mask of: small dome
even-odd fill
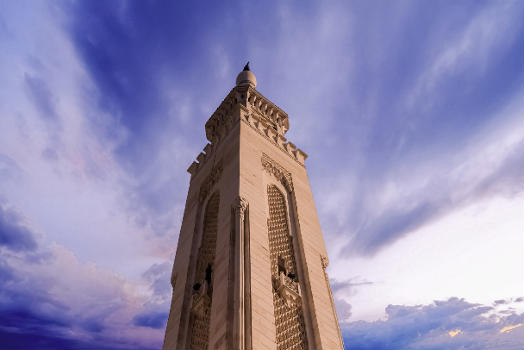
[[[239,73],[236,79],[236,85],[239,86],[244,86],[249,85],[253,87],[254,88],[256,87],[257,83],[255,75],[251,72],[249,66],[249,61],[245,66],[243,71]]]

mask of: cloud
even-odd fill
[[[359,321],[341,324],[342,332],[347,348],[359,350],[370,349],[378,350],[415,349],[483,349],[487,350],[494,349],[509,350],[522,348],[524,336],[524,330],[515,325],[523,320],[524,314],[518,314],[514,312],[508,315],[488,315],[494,308],[472,303],[460,298],[451,298],[443,301],[436,301],[428,305],[407,306],[395,305],[389,305],[386,309],[386,319],[372,322]],[[506,333],[499,330],[505,329]]]
[[[161,264],[154,264],[147,269],[143,275],[144,280],[149,283],[149,290],[152,292],[151,296],[143,306],[142,311],[133,318],[133,324],[138,326],[149,327],[155,329],[165,329],[169,313],[172,288],[170,282],[171,268],[171,264],[166,262]]]
[[[522,324],[513,325],[511,326],[507,326],[501,329],[500,332],[501,333],[509,332],[514,329],[520,327],[522,327],[524,324],[520,323]]]
[[[431,47],[433,58],[422,68],[418,80],[414,85],[407,100],[410,108],[431,105],[435,98],[440,98],[440,94],[432,94],[437,85],[449,83],[450,77],[458,77],[465,71],[470,70],[468,77],[474,77],[485,72],[491,60],[497,56],[493,52],[505,50],[511,44],[511,40],[516,33],[514,29],[521,19],[519,12],[522,8],[522,4],[515,2],[508,2],[504,4],[492,4],[476,10],[463,27],[446,35],[445,39],[440,37],[438,44]]]
[[[334,297],[335,308],[336,310],[339,322],[345,322],[349,320],[352,315],[352,308],[351,304],[350,304],[343,299],[341,298]]]
[[[374,285],[374,282],[368,281],[358,277],[353,279],[345,280],[339,280],[332,278],[330,280],[330,284],[333,294],[343,294],[348,296],[352,295],[355,291],[354,292],[355,287]]]
[[[348,322],[352,315],[352,305],[346,301],[346,298],[349,298],[357,293],[357,289],[363,286],[369,286],[375,283],[368,281],[358,277],[351,279],[342,281],[331,278],[330,281],[330,285],[332,292],[334,300],[336,311],[338,316],[339,322]]]
[[[40,78],[32,76],[25,74],[24,79],[26,89],[30,100],[34,103],[37,110],[43,119],[51,121],[57,119],[57,115],[54,104],[54,99],[55,99],[46,83]]]
[[[2,205],[0,209],[0,215],[3,249],[0,259],[0,277],[3,283],[0,293],[0,332],[2,336],[2,347],[25,347],[54,348],[63,346],[70,348],[150,348],[160,347],[161,334],[167,315],[168,305],[161,305],[164,315],[150,307],[151,301],[156,299],[145,294],[140,296],[127,281],[109,271],[102,269],[91,263],[83,264],[67,249],[55,244],[49,245],[42,243],[30,229],[22,225],[23,217],[17,212]],[[160,278],[158,274],[162,270],[159,266],[155,266],[145,275]],[[159,283],[156,278],[149,278],[145,283]],[[153,333],[144,327],[159,329]],[[21,236],[18,240],[3,238]],[[170,278],[163,276],[168,284]]]
[[[18,181],[23,175],[23,171],[14,160],[6,155],[0,153],[0,180],[5,182],[12,181]]]
[[[524,139],[514,139],[507,145],[502,144],[498,146],[502,151],[494,155],[486,155],[479,159],[468,155],[470,150],[463,150],[463,155],[457,158],[467,159],[462,163],[442,164],[448,168],[437,170],[431,173],[422,172],[421,177],[413,177],[409,175],[404,181],[412,181],[410,185],[399,183],[394,186],[404,186],[403,192],[394,189],[389,195],[387,186],[381,186],[385,192],[381,194],[374,193],[368,194],[368,200],[377,199],[373,195],[386,196],[387,200],[383,203],[375,203],[375,208],[373,216],[361,221],[361,226],[356,229],[350,241],[342,251],[345,254],[371,256],[390,244],[425,225],[429,224],[454,210],[483,199],[495,196],[515,196],[522,192],[521,184],[524,177],[524,166],[522,150],[524,146]],[[406,190],[413,187],[412,193]]]
[[[21,217],[15,212],[3,206],[0,201],[0,247],[3,246],[14,251],[34,251],[37,247],[37,243],[29,229],[24,224]]]
[[[111,151],[112,158],[130,179],[124,182],[122,201],[128,213],[141,228],[155,234],[162,240],[169,234],[170,242],[176,239],[185,200],[185,187],[188,183],[188,175],[185,170],[205,145],[204,124],[218,104],[226,88],[218,92],[212,88],[218,84],[215,79],[212,51],[202,55],[201,50],[208,50],[190,38],[198,35],[198,27],[193,26],[192,16],[197,16],[186,4],[161,2],[116,4],[112,3],[78,3],[64,5],[70,16],[65,24],[66,34],[93,85],[93,93],[88,99],[96,108],[87,118],[86,122],[95,132],[98,137],[112,139],[116,129],[120,136]],[[201,64],[197,80],[188,68],[188,64]],[[173,41],[185,43],[183,51],[172,45]],[[200,87],[204,85],[208,88],[203,91]]]
[[[353,237],[354,249],[367,257],[466,201],[499,193],[513,193],[519,172],[519,151],[504,167],[491,159],[506,159],[506,153],[488,157],[489,162],[469,163],[465,170],[456,164],[479,153],[484,158],[485,146],[461,154],[464,140],[470,140],[488,120],[506,121],[492,110],[507,102],[507,96],[517,94],[521,99],[521,53],[519,11],[507,22],[505,5],[493,15],[482,4],[434,5],[407,3],[376,6],[366,3],[237,3],[224,6],[176,2],[83,2],[33,3],[20,6],[10,3],[0,4],[0,33],[4,55],[0,55],[0,74],[4,83],[0,104],[0,195],[13,204],[15,216],[3,215],[1,243],[0,274],[7,282],[0,303],[4,315],[0,329],[13,346],[24,344],[55,347],[158,347],[162,338],[162,326],[169,308],[169,263],[162,263],[173,256],[188,183],[187,167],[205,144],[203,125],[234,83],[234,75],[249,58],[260,81],[259,89],[289,112],[292,125],[289,137],[312,156],[307,165],[323,223],[330,244],[330,231]],[[348,320],[353,310],[342,294],[355,289],[365,279],[335,282],[335,301],[341,320]],[[420,74],[429,66],[436,72],[421,83],[423,99],[409,98]],[[454,42],[437,63],[435,51],[447,45],[449,37],[441,33],[474,33]],[[485,31],[482,19],[488,19],[488,30],[506,22],[504,33]],[[479,13],[488,13],[476,21],[464,32],[464,23]],[[441,159],[458,152],[464,157],[451,164]],[[485,69],[475,62],[476,53],[482,53]],[[32,228],[45,234],[43,239],[32,233]],[[475,74],[466,74],[469,66],[475,67]],[[519,125],[522,108],[518,107]]]
[[[167,320],[169,313],[165,311],[161,312],[155,312],[143,313],[138,315],[133,318],[133,324],[137,326],[149,327],[155,329],[160,329],[164,330],[166,325]]]
[[[162,298],[165,298],[170,296],[172,289],[170,282],[171,270],[172,263],[167,262],[163,262],[165,263],[151,265],[143,274],[143,278],[150,283],[150,288],[155,296]]]

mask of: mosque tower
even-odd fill
[[[248,64],[237,76],[236,84],[205,124],[206,135],[209,142],[188,169],[191,179],[171,279],[173,294],[170,312],[165,334],[163,349],[273,349],[284,350],[323,349],[327,350],[344,349],[327,273],[328,258],[305,166],[306,154],[284,138],[289,126],[288,115],[256,90],[257,81]]]

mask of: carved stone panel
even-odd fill
[[[275,320],[277,346],[279,350],[289,349],[302,350],[307,348],[307,338],[305,329],[303,313],[294,251],[287,219],[287,213],[284,195],[273,185],[269,185],[267,191],[269,206],[268,228],[272,279],[273,283],[273,300]]]
[[[201,350],[208,348],[210,320],[210,314],[212,301],[213,283],[213,273],[216,250],[217,226],[219,203],[220,199],[218,193],[214,193],[210,198],[206,207],[204,221],[204,228],[202,242],[198,252],[197,266],[193,289],[193,293],[190,320],[190,349]]]
[[[291,174],[280,165],[265,154],[263,152],[261,160],[262,164],[265,171],[274,176],[280,181],[289,192],[293,192],[293,185],[292,181]]]
[[[220,161],[212,168],[209,174],[203,182],[200,189],[199,197],[199,201],[202,202],[204,201],[212,189],[214,185],[218,182],[222,173],[223,168],[222,166],[222,162]]]

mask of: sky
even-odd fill
[[[288,113],[291,125],[286,137],[309,155],[306,165],[330,259],[328,271],[345,344],[348,349],[399,350],[441,349],[520,350],[524,347],[524,7],[523,1],[238,1],[216,2],[139,1],[0,1],[0,348],[149,349],[161,347],[171,299],[170,275],[189,183],[188,167],[206,144],[204,124],[233,86],[236,76],[248,59],[259,84],[256,89]]]

